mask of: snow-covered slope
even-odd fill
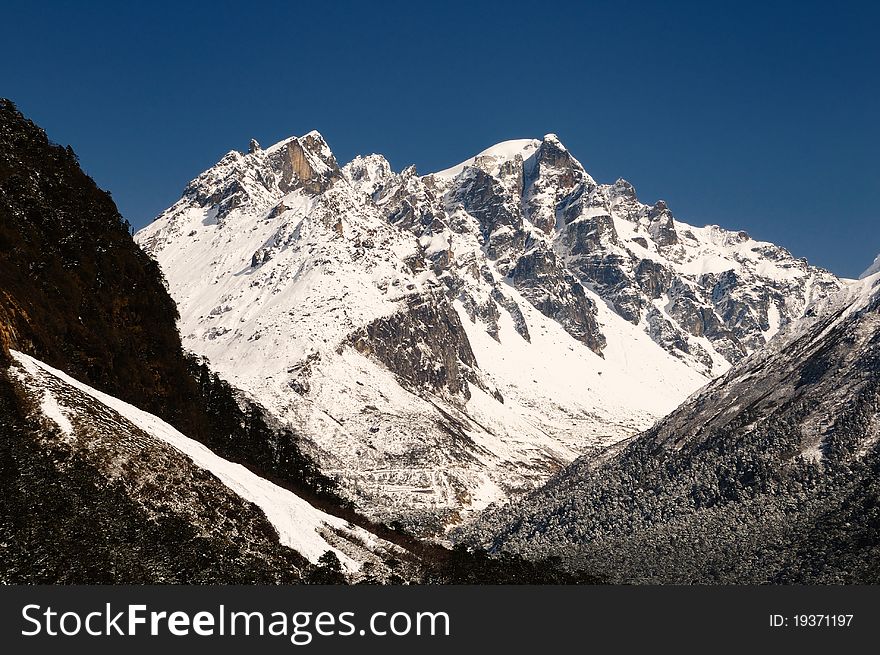
[[[381,541],[369,532],[319,510],[294,494],[256,475],[244,467],[221,458],[200,443],[187,437],[160,419],[116,398],[100,392],[25,354],[12,350],[13,364],[9,371],[24,387],[44,416],[61,430],[64,439],[86,449],[96,432],[109,431],[121,438],[108,442],[110,448],[121,446],[134,437],[137,457],[144,461],[156,456],[150,439],[164,443],[186,456],[198,467],[210,473],[241,499],[257,506],[277,531],[280,542],[315,564],[327,550],[335,552],[346,570],[354,574],[366,560],[376,563],[397,549],[392,545]],[[125,477],[126,458],[117,456],[109,465]],[[175,476],[174,470],[170,466],[156,473],[165,477]]]
[[[840,281],[773,246],[716,227],[694,228],[674,220],[664,204],[640,205],[627,182],[598,186],[555,137],[504,142],[440,173],[420,177],[412,167],[395,174],[382,156],[359,157],[340,169],[320,134],[314,132],[261,150],[254,142],[248,154],[232,152],[188,185],[182,198],[135,238],[161,265],[180,311],[180,328],[186,347],[209,358],[213,368],[311,441],[313,455],[367,514],[386,520],[399,520],[425,533],[442,529],[493,503],[534,487],[573,458],[643,430],[735,360],[760,345]]]
[[[768,346],[750,355],[639,437],[607,450],[601,457],[579,459],[541,488],[520,501],[486,514],[455,536],[465,541],[536,558],[559,553],[575,568],[585,567],[614,583],[875,583],[880,579],[878,531],[880,524],[880,432],[880,271],[817,303],[805,318],[782,331]]]

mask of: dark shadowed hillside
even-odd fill
[[[198,468],[183,454],[116,418],[85,397],[66,399],[91,418],[74,441],[62,431],[46,422],[6,371],[0,370],[0,497],[0,583],[258,583],[301,582],[314,568],[298,553],[279,544],[276,532],[258,507],[244,501],[207,472]]]
[[[73,150],[50,143],[42,130],[22,116],[8,99],[0,102],[0,312],[5,345],[28,353],[95,386],[185,426],[200,421],[192,408],[196,385],[186,383],[188,375],[175,325],[177,310],[163,286],[158,266],[131,241],[128,225],[119,214],[109,194],[99,189],[81,170]]]

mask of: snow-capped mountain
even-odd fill
[[[597,458],[581,458],[525,499],[484,515],[456,537],[497,551],[520,552],[535,558],[547,553],[564,554],[571,568],[585,568],[612,581],[634,583],[875,583],[880,581],[880,511],[880,453],[878,431],[880,416],[880,272],[871,274],[816,304],[805,318],[787,328],[768,346],[749,356],[636,439],[611,448]]]
[[[246,154],[232,151],[187,186],[181,199],[135,237],[159,262],[180,312],[180,328],[185,346],[208,358],[212,367],[311,443],[311,454],[367,514],[388,521],[398,520],[425,533],[443,529],[492,503],[528,490],[573,459],[644,430],[710,379],[760,346],[841,282],[828,272],[809,266],[780,247],[713,226],[697,228],[675,220],[665,203],[641,204],[627,181],[598,185],[556,137],[504,142],[446,170],[420,177],[412,166],[397,174],[380,154],[360,157],[340,168],[320,133],[314,132],[261,149],[254,141]]]

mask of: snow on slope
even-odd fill
[[[246,154],[232,152],[188,185],[182,198],[135,237],[159,262],[181,313],[180,328],[186,347],[209,358],[213,368],[310,441],[311,453],[368,515],[388,521],[399,520],[424,533],[436,532],[537,485],[574,458],[641,431],[737,359],[765,342],[838,281],[777,247],[716,227],[696,228],[674,220],[663,202],[651,207],[638,202],[629,183],[598,185],[555,137],[504,142],[440,173],[418,176],[412,166],[397,175],[380,155],[361,156],[340,169],[321,136],[315,132]]]
[[[675,408],[681,400],[705,382],[704,378],[659,350],[645,333],[622,319],[603,305],[599,305],[600,323],[609,339],[601,357],[573,339],[558,323],[546,317],[521,298],[515,289],[509,288],[506,292],[518,302],[529,327],[531,342],[521,339],[508,313],[499,318],[499,340],[493,339],[480,324],[470,322],[460,301],[456,304],[471,343],[480,355],[481,369],[505,398],[505,406],[515,405],[519,415],[538,425],[567,448],[569,458],[581,454],[586,444],[598,448],[649,426],[654,420]],[[503,430],[510,413],[499,413],[497,402],[472,408],[473,414],[483,423],[496,422],[495,430]],[[522,426],[506,426],[512,435],[522,430]]]
[[[23,353],[12,351],[13,357],[18,366],[13,372],[26,386],[42,392],[41,410],[47,418],[56,423],[69,438],[76,437],[71,419],[76,415],[76,408],[63,406],[52,390],[52,385],[59,383],[73,388],[95,399],[136,427],[170,445],[188,457],[199,467],[214,474],[221,482],[242,498],[258,506],[278,532],[281,543],[295,550],[314,563],[328,550],[334,551],[348,571],[356,571],[361,564],[339,547],[338,540],[329,543],[326,537],[330,530],[337,530],[369,544],[376,541],[375,536],[338,518],[318,510],[294,494],[256,475],[244,467],[219,457],[200,443],[187,437],[157,417],[113,397],[98,391]]]
[[[537,247],[555,251],[569,272],[627,320],[642,327],[660,346],[706,376],[717,376],[742,357],[763,345],[783,326],[799,318],[813,301],[839,288],[842,282],[828,272],[810,265],[778,246],[751,238],[748,234],[714,226],[696,227],[675,219],[663,200],[649,206],[639,201],[631,184],[622,179],[612,184],[597,184],[554,135],[548,135],[527,152],[501,146],[492,157],[476,157],[450,170],[422,178],[446,200],[446,207],[431,206],[430,193],[410,194],[420,201],[419,212],[433,214],[434,223],[409,226],[426,239],[443,221],[453,231],[455,203],[484,205],[460,198],[460,189],[475,186],[481,196],[489,195],[509,204],[509,212],[523,217],[513,220],[496,211],[491,219],[504,225],[483,235],[486,252],[499,263],[512,262]],[[472,184],[468,179],[476,171],[486,172],[497,184]],[[388,192],[377,200],[380,205],[396,195]],[[512,274],[509,266],[500,272]]]

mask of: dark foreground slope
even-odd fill
[[[206,583],[297,583],[316,574],[315,568],[296,552],[279,544],[276,531],[257,507],[239,497],[208,472],[201,469],[180,452],[139,429],[89,397],[69,389],[55,388],[53,392],[87,421],[78,426],[74,437],[45,419],[19,383],[11,378],[10,370],[0,371],[0,495],[0,583]]]
[[[179,423],[198,423],[192,404],[196,394],[195,385],[186,383],[187,371],[175,325],[176,308],[163,286],[158,266],[133,244],[127,223],[122,219],[109,195],[101,190],[80,170],[74,151],[50,143],[42,130],[23,117],[10,101],[0,100],[0,320],[3,324],[5,346],[24,351],[99,388]]]
[[[297,486],[331,494],[332,482],[321,477],[297,446],[295,435],[269,429],[259,408],[242,401],[199,360],[183,351],[176,325],[177,308],[165,288],[159,266],[133,242],[128,223],[121,217],[109,194],[101,190],[80,168],[73,150],[50,143],[44,131],[24,117],[9,100],[0,99],[0,364],[9,358],[2,353],[11,348],[28,354],[92,386],[162,418],[181,431],[213,447],[220,455],[271,473]]]
[[[460,538],[496,551],[522,553],[534,558],[552,553],[564,556],[570,568],[591,568],[613,581],[643,583],[880,583],[880,422],[880,298],[872,287],[873,277],[836,301],[711,384],[653,428],[596,463],[580,459],[524,501],[488,514]]]

